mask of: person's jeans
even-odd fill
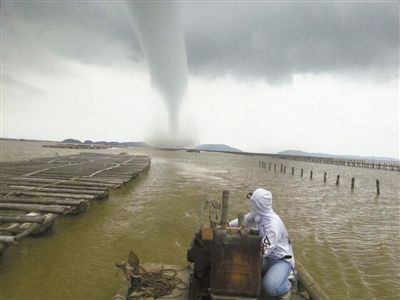
[[[262,268],[263,274],[262,283],[262,287],[266,293],[272,296],[278,296],[287,293],[291,288],[291,284],[288,278],[292,269],[291,264],[283,259],[279,259],[272,257],[263,257]]]

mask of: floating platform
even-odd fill
[[[9,246],[29,235],[38,235],[51,227],[57,217],[68,214],[77,214],[86,210],[90,201],[106,198],[111,190],[120,187],[137,176],[150,165],[150,156],[121,155],[90,153],[82,153],[77,155],[63,156],[48,158],[42,158],[19,162],[2,162],[0,166],[0,255]]]

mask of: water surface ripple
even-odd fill
[[[186,260],[186,251],[198,226],[198,210],[200,200],[209,197],[219,200],[222,190],[227,189],[231,192],[230,217],[249,208],[244,194],[260,186],[270,189],[273,193],[275,209],[285,221],[291,235],[297,260],[301,262],[325,291],[330,299],[399,299],[400,266],[399,253],[400,174],[396,172],[290,161],[219,153],[194,153],[167,151],[139,148],[129,148],[129,154],[148,154],[153,158],[150,169],[125,187],[112,193],[108,200],[93,202],[87,212],[78,216],[67,216],[58,220],[53,230],[39,238],[28,238],[6,251],[0,263],[0,299],[111,299],[122,279],[113,263],[125,260],[129,249],[135,250],[142,261],[183,265]],[[38,157],[71,154],[84,151],[78,150],[43,148],[39,142],[2,141],[1,161],[14,161]],[[375,179],[381,181],[381,195],[377,197],[375,191]],[[352,192],[349,185],[352,177],[356,177],[356,187]],[[267,161],[267,169],[258,168],[258,160]],[[287,166],[286,174],[280,173],[280,163]],[[338,174],[342,177],[340,186],[334,185]],[[323,183],[323,172],[328,173],[328,181]],[[122,149],[110,149],[106,152],[119,153]],[[304,168],[304,177],[300,178],[300,168]],[[291,166],[295,167],[295,175],[291,175]],[[268,169],[268,162],[272,163],[272,171]],[[308,177],[313,170],[313,180]],[[273,170],[277,163],[277,172]]]

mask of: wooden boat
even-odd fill
[[[156,264],[147,264],[141,269],[138,258],[131,250],[127,263],[122,263],[117,266],[124,271],[127,279],[123,288],[114,296],[113,300],[162,298],[175,299],[204,300],[270,300],[279,298],[264,295],[261,289],[261,265],[262,255],[260,249],[260,239],[258,231],[245,227],[227,227],[227,211],[229,200],[229,192],[224,190],[221,204],[212,203],[211,208],[221,208],[221,219],[217,220],[210,217],[210,227],[201,229],[195,235],[191,247],[188,251],[187,258],[190,265],[184,267]],[[297,261],[295,275],[292,279],[291,300],[318,300],[327,299],[325,294],[304,267]],[[214,211],[208,215],[213,216],[219,215]],[[160,292],[159,286],[165,285]],[[166,269],[167,274],[163,275]]]
[[[297,260],[296,264],[297,276],[297,281],[292,282],[291,297],[292,300],[321,300],[328,299],[323,291],[312,277],[301,264]],[[182,286],[172,289],[170,294],[164,296],[169,299],[182,300],[189,299],[189,293],[190,275],[193,271],[192,266],[184,266],[168,265],[152,263],[143,264],[144,269],[148,272],[163,270],[175,270],[177,279],[182,281],[185,288],[182,289]],[[112,300],[140,299],[135,297],[129,298],[130,282],[129,280],[123,280],[119,289]],[[278,299],[275,297],[269,297],[263,294],[259,300],[271,300]],[[236,297],[238,298],[233,297],[232,299],[245,300],[250,298]],[[150,300],[150,297],[141,299],[145,299]]]

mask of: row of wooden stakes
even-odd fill
[[[380,192],[380,183],[378,179],[376,179],[376,192],[379,196]],[[280,166],[280,172],[286,174],[286,166],[282,164]],[[262,161],[259,161],[259,167],[266,169],[266,162]],[[351,179],[351,190],[354,190],[355,184],[355,179],[353,176]],[[340,182],[340,175],[336,175],[336,186],[339,186]],[[327,181],[327,172],[324,172],[323,181],[325,184]],[[295,171],[294,167],[291,167],[291,175],[294,176]],[[304,175],[304,171],[302,168],[300,172],[300,176],[302,179]],[[313,171],[310,171],[309,179],[313,179]],[[268,164],[268,169],[271,170],[272,168],[272,164],[270,161]],[[277,171],[277,165],[278,164],[274,163],[274,171]]]

